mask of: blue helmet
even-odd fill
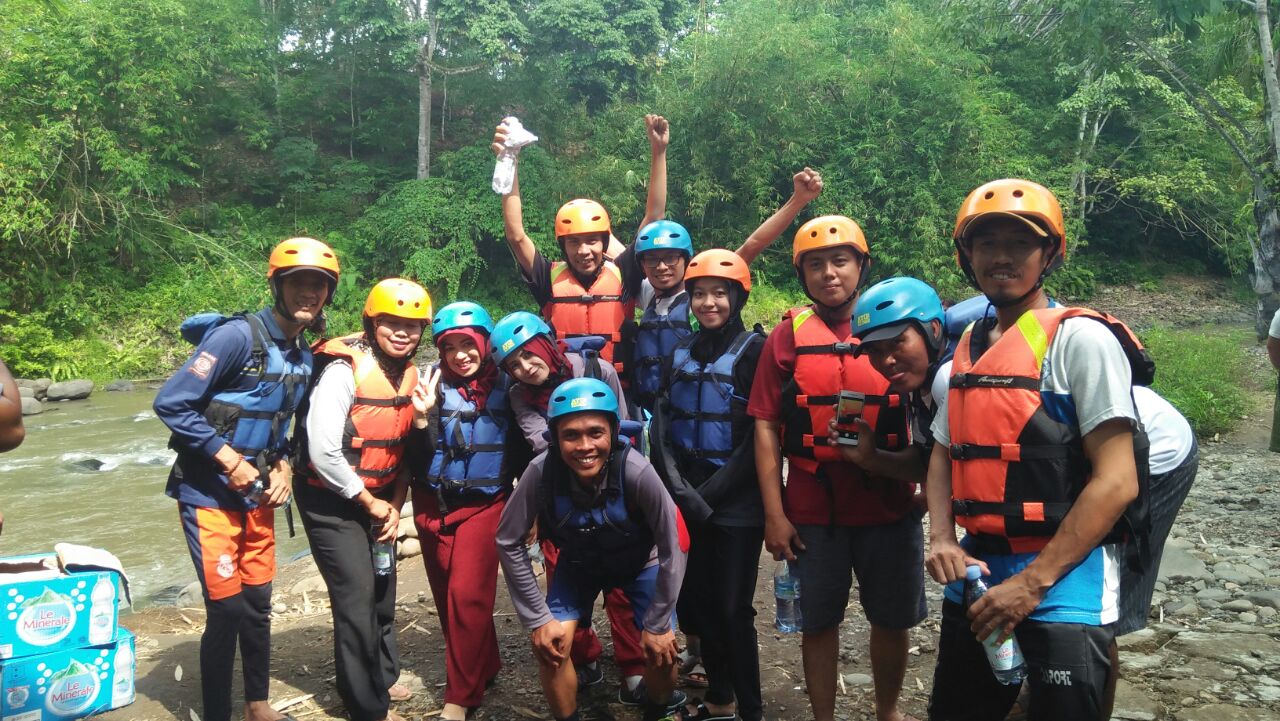
[[[659,220],[650,223],[641,229],[634,245],[634,252],[638,260],[640,255],[647,251],[658,250],[678,250],[684,254],[686,261],[693,256],[693,248],[689,232],[685,227],[678,223],[668,220]]]
[[[432,329],[434,341],[449,330],[468,327],[479,329],[487,336],[492,335],[494,327],[491,317],[485,309],[476,303],[465,301],[458,301],[447,305],[439,310],[435,316]]]
[[[505,358],[516,351],[531,339],[539,335],[551,336],[551,329],[539,316],[526,311],[517,311],[503,318],[494,326],[491,341],[494,348],[495,360],[500,366]]]
[[[895,277],[880,282],[861,293],[856,304],[852,321],[852,333],[863,343],[897,337],[911,322],[918,323],[928,345],[935,350],[940,348],[945,336],[941,331],[936,337],[929,327],[931,321],[938,320],[940,327],[945,325],[945,314],[938,295],[929,285],[917,279],[905,277]]]
[[[598,379],[584,377],[569,380],[561,384],[552,393],[548,408],[548,419],[554,423],[557,419],[581,412],[593,411],[605,413],[611,417],[611,422],[616,426],[619,422],[618,400],[612,389],[604,382]]]

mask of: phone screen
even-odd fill
[[[841,391],[838,398],[836,428],[837,426],[838,443],[845,445],[856,446],[859,442],[859,434],[855,429],[854,420],[861,417],[865,404],[865,394],[851,391]]]

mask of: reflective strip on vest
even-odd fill
[[[734,389],[734,371],[746,347],[758,335],[750,330],[738,335],[724,354],[711,363],[701,364],[691,355],[692,337],[682,342],[675,348],[669,392],[671,415],[671,440],[680,453],[687,457],[705,460],[718,467],[724,465],[736,446],[733,434],[733,405],[735,400],[743,407],[748,399]]]
[[[590,287],[585,289],[565,261],[552,263],[550,275],[552,299],[543,307],[543,316],[552,324],[558,337],[562,338],[587,335],[601,336],[608,341],[599,354],[608,362],[614,362],[614,346],[621,338],[621,327],[633,312],[634,302],[623,300],[623,284],[621,270],[607,259]]]

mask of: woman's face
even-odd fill
[[[729,319],[730,311],[729,284],[725,280],[713,278],[699,278],[693,282],[690,304],[691,309],[703,329],[714,330],[724,326]]]
[[[551,374],[551,370],[545,361],[537,355],[522,347],[518,349],[504,360],[504,365],[508,373],[517,381],[529,386],[540,386],[548,380]]]
[[[451,371],[463,378],[469,378],[478,372],[482,361],[481,351],[470,337],[456,333],[447,334],[441,338],[439,347],[440,355]]]
[[[423,322],[419,320],[413,320],[387,315],[380,315],[373,320],[375,332],[375,341],[384,354],[396,359],[403,359],[412,353],[417,347],[423,331]]]

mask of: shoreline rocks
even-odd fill
[[[93,381],[85,379],[78,379],[54,383],[49,386],[46,391],[46,398],[50,401],[79,400],[87,399],[91,394],[94,388]]]

